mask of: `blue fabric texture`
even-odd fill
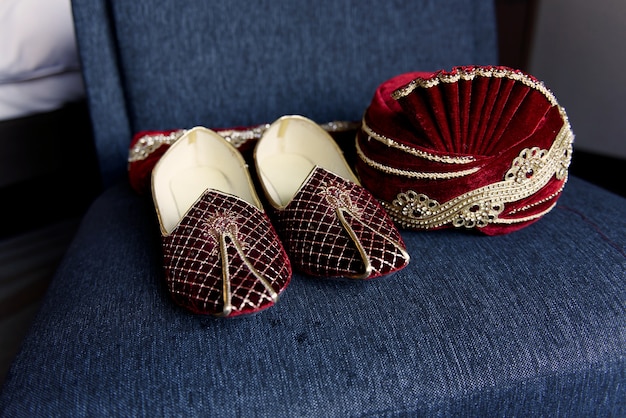
[[[144,129],[184,128],[199,124],[216,128],[269,122],[282,114],[299,113],[321,122],[339,119],[359,120],[378,84],[403,71],[432,70],[466,64],[496,63],[492,1],[434,1],[274,0],[207,2],[184,0],[74,0],[75,22],[101,166],[106,181],[113,185],[93,204],[48,291],[44,303],[0,394],[0,416],[323,416],[626,416],[626,247],[625,200],[573,177],[555,209],[537,223],[508,236],[486,237],[464,231],[402,232],[412,259],[410,266],[390,277],[364,282],[317,279],[296,274],[277,306],[251,317],[223,320],[194,316],[172,304],[163,283],[158,228],[150,198],[136,196],[123,180],[130,135]]]
[[[150,200],[137,197],[124,185],[109,190],[95,203],[50,289],[41,313],[12,369],[0,400],[0,410],[7,416],[432,416],[623,416],[626,411],[626,339],[626,227],[623,221],[625,200],[573,178],[555,210],[534,225],[508,236],[486,237],[461,231],[402,232],[413,258],[410,266],[390,277],[368,282],[332,281],[296,275],[277,306],[251,317],[223,320],[194,316],[173,305],[164,288],[160,265],[158,230]]]
[[[75,0],[73,5],[78,39],[90,105],[95,124],[94,133],[104,180],[110,185],[125,175],[125,161],[131,136],[141,130],[189,128],[198,125],[216,128],[267,123],[285,114],[303,114],[319,122],[344,119],[360,120],[377,86],[393,76],[407,71],[449,69],[454,65],[496,63],[492,1],[395,1],[318,0],[314,1],[236,0],[225,2],[154,0],[150,2],[131,0]]]

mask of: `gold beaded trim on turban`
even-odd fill
[[[539,218],[552,209],[553,205],[540,213],[512,218],[503,218],[499,216],[504,212],[506,204],[522,200],[538,192],[554,177],[558,180],[567,180],[567,170],[571,161],[572,147],[574,136],[564,111],[559,107],[564,121],[563,125],[550,149],[546,150],[535,147],[523,149],[512,162],[502,181],[472,190],[448,201],[441,203],[413,190],[399,193],[392,202],[382,201],[381,203],[394,221],[403,227],[414,229],[429,229],[451,224],[457,227],[480,228],[490,224],[509,224],[525,222]],[[559,191],[542,200],[515,210],[507,215],[518,215],[531,208],[555,198],[563,187]]]
[[[507,78],[521,83],[543,94],[553,106],[559,106],[555,96],[543,83],[517,70],[501,68],[477,67],[478,68],[459,69],[452,73],[441,73],[434,77],[429,79],[418,79],[414,80],[404,87],[393,92],[391,97],[396,100],[411,94],[416,88],[430,88],[438,85],[441,83],[455,83],[461,80],[470,81],[477,77]]]

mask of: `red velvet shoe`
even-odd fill
[[[269,201],[275,211],[275,225],[291,258],[292,263],[300,270],[313,276],[369,279],[385,275],[403,268],[409,263],[409,256],[399,233],[386,213],[373,196],[361,186],[346,162],[338,146],[328,134],[311,120],[298,116],[286,116],[271,124],[255,148],[255,163],[262,186]]]
[[[285,290],[291,278],[291,267],[285,251],[255,192],[244,161],[239,152],[219,135],[205,128],[197,127],[188,131],[168,149],[155,166],[152,175],[152,193],[161,228],[165,275],[170,294],[176,303],[195,313],[227,317],[258,312],[275,304],[280,293]]]

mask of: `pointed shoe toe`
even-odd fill
[[[274,223],[294,266],[308,275],[323,277],[344,277],[356,279],[370,279],[386,275],[404,268],[410,259],[400,234],[382,207],[372,195],[360,185],[333,139],[314,122],[300,116],[288,116],[280,119],[269,127],[255,148],[255,163],[262,187],[274,211]]]
[[[226,317],[255,313],[275,304],[291,280],[291,267],[285,251],[254,190],[243,159],[237,150],[218,135],[208,129],[197,127],[187,132],[165,153],[154,169],[152,179],[153,197],[161,229],[165,278],[172,299],[179,305],[195,313]]]

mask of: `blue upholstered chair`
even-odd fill
[[[572,177],[555,209],[535,224],[507,236],[487,237],[460,231],[402,232],[412,258],[410,266],[389,278],[362,283],[316,279],[297,274],[277,306],[252,317],[224,320],[195,316],[173,305],[165,290],[161,271],[159,234],[150,198],[137,196],[125,181],[128,145],[133,133],[144,130],[252,125],[271,121],[284,114],[302,114],[320,122],[360,119],[378,83],[406,71],[447,69],[460,64],[497,64],[493,5],[491,1],[259,0],[255,1],[125,0],[74,0],[75,21],[101,172],[107,188],[91,207],[49,290],[39,314],[11,370],[0,396],[2,416],[462,416],[617,416],[626,414],[626,200]]]

